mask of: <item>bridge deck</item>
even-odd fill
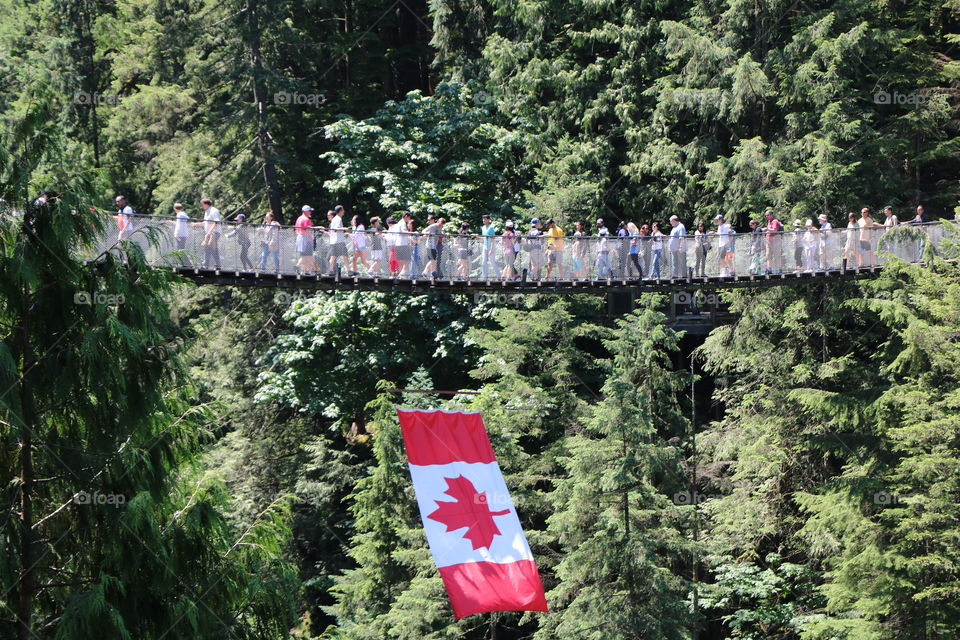
[[[746,287],[761,287],[791,285],[870,278],[881,271],[881,266],[855,270],[830,270],[760,275],[719,276],[655,279],[618,278],[585,280],[568,279],[535,281],[491,279],[427,279],[352,277],[342,276],[262,273],[255,271],[230,271],[195,268],[172,267],[173,271],[200,284],[326,290],[388,291],[410,293],[492,293],[505,295],[544,293],[598,293],[621,292],[643,293],[683,291],[692,287],[710,290]]]

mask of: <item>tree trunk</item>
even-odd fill
[[[270,206],[276,220],[282,223],[282,205],[281,192],[277,179],[271,141],[266,120],[266,111],[267,95],[264,80],[259,22],[257,11],[258,7],[258,0],[246,0],[246,11],[248,19],[248,44],[253,70],[253,89],[257,118],[258,138],[260,151],[263,164],[263,173]]]
[[[34,427],[34,417],[30,382],[32,378],[31,372],[34,366],[34,361],[29,335],[29,316],[30,296],[26,293],[26,301],[20,324],[22,333],[21,358],[22,376],[20,390],[21,418],[20,457],[21,461],[20,490],[20,524],[21,532],[17,608],[17,636],[19,640],[25,640],[34,637],[31,625],[34,589],[34,556],[33,505],[34,472],[32,454],[32,431]]]

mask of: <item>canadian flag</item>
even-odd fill
[[[494,611],[548,611],[540,577],[479,413],[398,410],[412,479],[430,550],[444,583],[457,619],[473,614]]]

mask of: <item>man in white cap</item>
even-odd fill
[[[598,278],[611,278],[612,272],[609,256],[609,231],[605,225],[603,219],[596,219],[598,241],[596,263]]]
[[[734,275],[735,271],[734,260],[734,231],[730,224],[726,223],[724,217],[718,214],[714,219],[717,225],[718,247],[718,263],[719,271],[721,276],[729,276]]]
[[[297,267],[301,269],[305,274],[311,272],[318,275],[319,271],[318,266],[313,256],[313,224],[310,215],[314,209],[308,205],[303,205],[301,209],[301,214],[295,222],[296,245],[296,249],[298,256]]]
[[[686,236],[686,229],[677,216],[673,215],[669,220],[672,227],[668,244],[668,248],[671,258],[671,278],[675,279],[687,277]]]
[[[819,269],[824,270],[830,268],[830,264],[833,241],[833,229],[826,214],[821,213],[818,217],[818,221],[820,225],[818,234],[819,256]]]

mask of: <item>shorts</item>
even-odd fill
[[[860,241],[860,250],[863,252],[867,252],[871,251],[871,245],[870,241]]]
[[[432,260],[436,260],[438,257],[438,250],[435,248],[430,248],[429,251],[429,259]]]
[[[729,246],[725,248],[724,252],[729,255],[735,254],[734,253],[734,248],[733,246]]]
[[[346,256],[347,252],[345,243],[341,243],[337,242],[339,243],[334,243],[330,246],[331,250],[330,255],[334,257],[339,257]]]
[[[472,253],[471,249],[459,249],[458,252],[458,258],[461,260],[467,260],[471,258]]]
[[[401,261],[409,261],[411,258],[411,246],[397,246],[395,252],[396,260]]]
[[[560,263],[562,258],[562,251],[556,250],[551,250],[548,255],[548,264],[556,265]]]
[[[374,249],[372,252],[372,260],[375,261],[382,261],[383,259],[383,250],[381,249]]]
[[[296,241],[296,250],[300,256],[306,256],[312,255],[313,251],[312,240],[309,236],[303,235],[298,235]]]

